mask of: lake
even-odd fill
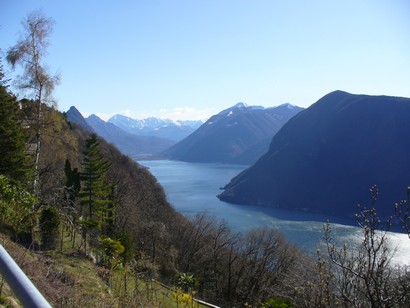
[[[350,226],[339,218],[296,211],[276,209],[267,209],[262,207],[230,204],[219,200],[216,196],[221,192],[221,188],[229,182],[231,178],[244,170],[248,166],[212,163],[190,163],[177,161],[159,160],[152,161],[139,161],[140,164],[148,168],[165,190],[168,200],[178,212],[190,218],[204,211],[220,219],[224,219],[233,231],[244,234],[252,229],[265,226],[274,227],[284,233],[287,239],[306,251],[313,254],[321,244],[323,223],[329,220],[332,227],[332,232],[338,243],[360,243],[360,229],[354,226]],[[400,263],[410,264],[410,240],[406,234],[389,232],[389,239],[393,246],[399,249],[395,261]]]

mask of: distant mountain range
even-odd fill
[[[71,107],[66,114],[68,120],[92,132],[94,132],[107,141],[115,145],[123,153],[136,159],[149,158],[153,155],[166,149],[173,145],[176,142],[168,139],[152,136],[139,136],[125,131],[113,124],[104,121],[94,114],[85,119],[75,107]]]
[[[252,166],[231,180],[219,196],[221,200],[239,204],[258,205],[308,211],[353,218],[359,203],[368,208],[372,207],[369,189],[376,184],[380,191],[376,205],[378,213],[383,217],[391,215],[394,210],[394,203],[406,198],[407,188],[410,184],[410,98],[382,96],[355,95],[340,91],[335,91],[325,96],[317,102],[288,121],[273,138],[268,152],[264,155]]]
[[[185,161],[190,162],[220,162],[225,163],[248,164],[253,163],[268,150],[272,138],[277,131],[291,118],[304,109],[287,103],[276,107],[270,108],[266,108],[258,106],[248,106],[243,103],[238,103],[232,107],[221,112],[213,116],[194,132],[170,148],[161,153],[160,156],[168,159]]]
[[[202,125],[204,121],[180,121],[182,120],[173,121],[169,119],[160,119],[155,117],[151,117],[140,120],[116,114],[107,121],[128,132],[136,135],[149,136],[153,136],[172,140],[176,142],[181,140],[189,135]]]

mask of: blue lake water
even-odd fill
[[[221,192],[221,188],[229,182],[231,178],[248,167],[242,165],[189,163],[177,161],[159,160],[141,161],[139,163],[148,168],[165,190],[168,200],[178,212],[190,218],[204,211],[220,219],[224,219],[233,231],[245,233],[255,228],[266,226],[274,227],[284,233],[287,239],[312,254],[321,246],[323,224],[329,219],[332,227],[332,233],[338,243],[360,243],[360,229],[354,226],[349,226],[342,220],[336,218],[302,212],[276,209],[268,209],[260,207],[230,204],[219,200],[216,196]],[[392,246],[397,247],[396,262],[410,264],[410,240],[406,234],[394,233],[389,233],[389,238]]]

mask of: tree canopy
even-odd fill
[[[15,97],[7,91],[6,85],[2,82],[3,76],[2,68],[0,66],[0,158],[0,173],[8,177],[13,182],[18,182],[22,183],[27,181],[30,177],[31,166],[30,161],[26,154],[26,145],[24,133],[22,128],[22,124],[19,118],[19,105]]]

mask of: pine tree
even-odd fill
[[[83,236],[86,240],[87,234],[91,236],[91,241],[95,241],[99,233],[104,233],[104,228],[108,219],[111,219],[112,215],[112,200],[111,196],[112,190],[112,186],[107,183],[106,178],[106,174],[111,165],[107,160],[105,160],[99,149],[100,142],[94,133],[90,138],[86,140],[86,149],[84,152],[84,160],[82,164],[84,169],[80,174],[80,178],[83,183],[80,195],[82,207],[85,207],[82,220]]]
[[[26,148],[25,137],[18,117],[19,109],[18,103],[15,97],[7,91],[7,87],[3,79],[4,74],[0,62],[0,174],[7,176],[12,182],[17,183],[26,184],[30,177],[31,168],[30,161],[26,154]]]

